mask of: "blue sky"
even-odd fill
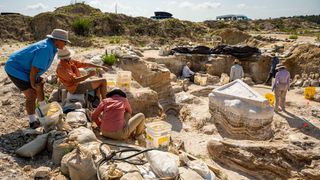
[[[148,17],[152,16],[154,11],[162,10],[163,11],[169,11],[177,18],[185,20],[198,21],[202,21],[212,19],[219,15],[230,14],[242,14],[246,15],[250,18],[255,19],[263,18],[299,15],[305,15],[320,14],[320,0],[84,0],[84,2],[96,8],[100,8],[104,12],[114,12],[115,4],[117,4],[118,12],[132,16],[143,16]],[[55,7],[58,7],[69,4],[76,0],[0,0],[0,12],[18,12],[23,14],[32,16],[42,12],[53,11]],[[78,2],[83,2],[83,1],[78,0]]]

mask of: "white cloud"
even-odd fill
[[[196,8],[201,9],[215,9],[221,7],[222,4],[218,2],[205,2],[203,3],[202,3],[196,6]]]
[[[102,1],[96,0],[91,0],[93,1],[89,1],[88,4],[91,6],[97,6],[102,3],[100,2]]]
[[[238,3],[237,8],[242,9],[247,7],[247,5],[245,4],[239,4]]]
[[[178,7],[180,8],[189,9],[197,10],[210,9],[216,9],[222,6],[223,5],[219,2],[208,2],[198,3],[200,4],[192,3],[187,1],[183,1],[185,2],[180,3]]]
[[[181,3],[180,3],[178,7],[181,8],[190,8],[194,7],[194,4],[190,2],[186,1]]]
[[[29,5],[25,8],[28,10],[43,10],[48,8],[48,6],[47,6],[42,3],[38,3],[33,5]]]

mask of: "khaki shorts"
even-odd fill
[[[91,84],[93,83],[90,81],[85,81],[80,83],[79,83],[74,93],[72,94],[83,94],[87,92],[88,91],[94,90]]]

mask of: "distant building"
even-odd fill
[[[249,18],[247,16],[243,15],[221,15],[223,16],[218,16],[217,15],[216,20],[223,21],[227,21],[242,20],[249,20]]]
[[[159,11],[155,12],[154,11],[155,16],[151,16],[151,19],[165,19],[172,18],[172,14],[167,12]]]

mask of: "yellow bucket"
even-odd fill
[[[306,87],[304,90],[304,97],[307,99],[313,99],[315,92],[316,88],[315,90],[315,87]]]
[[[275,97],[273,93],[267,93],[266,95],[265,93],[265,97],[269,102],[269,104],[273,106],[274,105]]]

